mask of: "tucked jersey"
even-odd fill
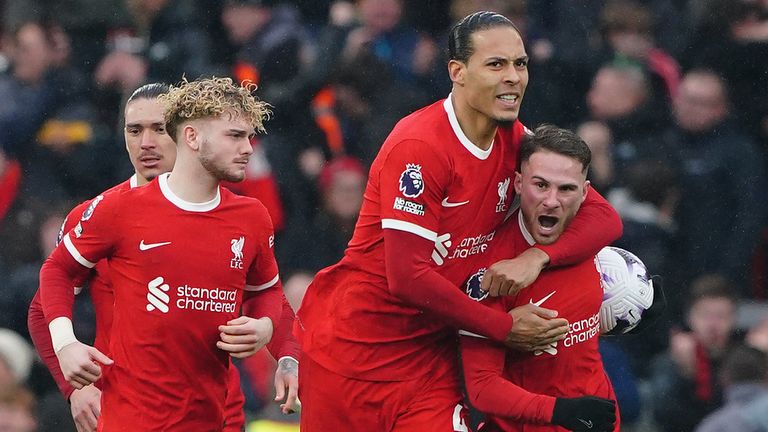
[[[297,333],[307,354],[322,366],[347,377],[385,381],[410,379],[428,374],[433,364],[455,364],[455,331],[447,328],[444,320],[406,304],[389,292],[385,273],[383,229],[406,231],[437,243],[431,258],[437,271],[457,286],[464,280],[468,258],[485,253],[494,236],[494,231],[508,212],[514,192],[512,185],[521,140],[526,132],[522,123],[516,122],[508,128],[500,128],[487,151],[476,147],[461,130],[450,97],[407,116],[398,123],[384,143],[371,168],[362,206],[354,234],[342,260],[337,264],[321,271],[309,287],[298,314],[299,326]]]
[[[465,290],[470,297],[491,307],[506,311],[530,303],[558,311],[558,316],[569,320],[569,330],[567,336],[543,351],[521,352],[510,350],[490,340],[479,348],[477,344],[472,344],[474,350],[493,350],[504,353],[495,357],[502,365],[488,364],[488,359],[493,357],[482,353],[462,351],[467,380],[479,375],[475,371],[503,370],[501,377],[532,393],[560,397],[596,396],[616,400],[610,381],[604,369],[598,347],[598,339],[600,330],[599,313],[603,295],[599,273],[593,258],[571,266],[552,268],[542,272],[534,283],[513,296],[491,297],[479,285],[486,267],[498,261],[516,256],[533,245],[535,241],[526,228],[519,210],[497,232],[497,240],[483,259],[478,261],[474,272],[464,284]],[[509,418],[490,416],[488,420],[504,431],[565,431],[566,429],[551,425],[524,424]],[[468,337],[478,337],[467,332],[460,332]],[[468,382],[467,387],[472,387],[474,383]],[[615,431],[619,430],[618,419]]]
[[[104,372],[100,431],[124,430],[128,424],[131,430],[216,430],[222,429],[224,404],[228,392],[227,377],[232,367],[228,353],[215,347],[219,337],[218,326],[239,316],[244,288],[258,290],[274,288],[278,281],[278,270],[274,259],[272,226],[266,209],[256,200],[235,195],[221,187],[215,199],[207,203],[189,203],[174,195],[167,183],[167,173],[144,187],[107,193],[92,200],[77,224],[63,239],[64,246],[76,260],[86,267],[92,267],[102,258],[109,258],[109,272],[114,290],[114,315],[109,352],[115,363]]]

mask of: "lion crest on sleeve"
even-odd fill
[[[424,190],[424,183],[421,171],[421,166],[416,164],[406,164],[406,168],[400,176],[399,185],[399,189],[405,197],[414,198],[422,194]]]

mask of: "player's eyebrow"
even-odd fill
[[[125,127],[139,127],[145,124],[146,123],[140,122],[130,122],[132,123],[127,123]],[[150,126],[155,127],[160,126],[164,126],[166,122],[154,122],[150,124]]]

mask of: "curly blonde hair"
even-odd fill
[[[246,80],[239,86],[235,84],[231,78],[214,78],[202,79],[190,82],[185,77],[178,86],[171,86],[170,91],[166,94],[158,96],[158,100],[164,105],[164,117],[166,124],[166,129],[171,137],[175,141],[178,126],[186,121],[209,117],[216,117],[228,114],[243,118],[257,131],[265,132],[263,122],[269,119],[271,113],[269,104],[256,98],[252,93],[257,88],[256,84]]]

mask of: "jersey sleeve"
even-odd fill
[[[98,261],[109,254],[117,240],[119,218],[116,217],[119,212],[119,194],[104,194],[93,199],[79,218],[71,231],[63,235],[62,240],[42,266],[40,274],[40,296],[46,321],[50,322],[58,317],[71,317],[74,294],[73,287],[79,282],[85,279]]]
[[[591,258],[595,255],[605,246],[610,244],[621,236],[623,227],[620,217],[613,207],[593,188],[589,187],[586,198],[573,220],[556,242],[550,245],[536,245],[535,247],[544,251],[550,257],[550,265],[557,266],[575,264]]]
[[[484,337],[464,330],[459,330],[460,338],[461,355],[468,400],[475,408],[487,414],[511,418],[523,422],[545,424],[551,421],[555,401],[554,397],[532,393],[506,379],[504,375],[507,347]],[[480,302],[494,310],[506,311],[514,305],[513,297],[487,297]]]
[[[446,158],[437,152],[425,142],[416,140],[406,140],[395,145],[387,155],[378,173],[378,180],[380,193],[381,217],[382,228],[411,232],[433,242],[436,239],[443,199],[452,171]]]
[[[295,318],[294,312],[284,295],[281,295],[282,305],[282,312],[280,316],[279,322],[275,324],[272,340],[266,346],[268,350],[275,360],[279,360],[284,357],[290,357],[298,361],[300,353],[300,347],[292,333],[293,325]]]
[[[256,240],[255,256],[249,268],[246,280],[246,291],[261,291],[275,286],[279,280],[278,267],[275,257],[274,250],[274,232],[270,217],[263,205],[260,205],[258,210],[257,225],[254,229]]]

